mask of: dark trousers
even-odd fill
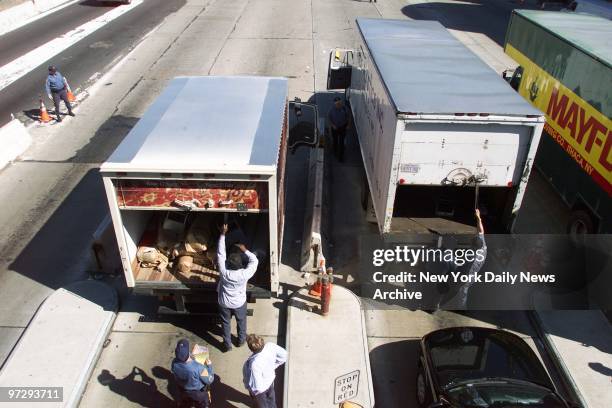
[[[271,386],[264,392],[254,396],[252,395],[254,401],[257,408],[277,408],[275,398],[274,381]]]
[[[182,390],[179,386],[180,398],[179,403],[179,407],[190,407],[194,406],[198,408],[209,408],[210,404],[209,396],[208,395],[208,391],[206,387],[200,390],[196,391],[190,391]]]
[[[332,128],[333,146],[334,153],[339,161],[343,161],[344,150],[346,133],[346,125],[341,127],[335,128],[337,129]]]
[[[51,92],[54,104],[56,116],[60,119],[60,100],[63,100],[67,108],[69,113],[72,112],[72,107],[68,99],[66,90],[64,87],[64,89],[57,91],[52,90]]]
[[[236,317],[238,333],[238,342],[242,343],[246,340],[247,330],[247,303],[245,302],[242,306],[233,309],[219,305],[220,316],[222,324],[224,345],[231,346],[231,320],[232,316]]]

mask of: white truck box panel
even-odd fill
[[[526,159],[526,153],[531,140],[532,128],[525,126],[494,124],[469,124],[447,123],[425,124],[409,123],[401,135],[401,156],[397,180],[403,180],[405,184],[427,184],[440,185],[454,169],[465,168],[472,174],[487,176],[481,186],[494,186],[507,187],[509,183],[515,184],[520,181],[521,171]]]

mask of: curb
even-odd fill
[[[2,149],[0,152],[0,170],[2,169],[12,162],[24,152],[32,144],[32,138],[27,129],[22,122],[15,118],[12,119],[12,120],[0,128],[0,142],[2,145]]]
[[[9,356],[6,360],[0,372],[0,385],[5,386],[34,387],[53,386],[62,388],[62,401],[51,401],[62,407],[77,407],[89,379],[116,318],[119,302],[117,291],[109,285],[98,281],[88,280],[74,283],[56,290],[43,301]],[[98,313],[99,323],[84,322],[91,311]],[[62,328],[67,328],[68,334],[63,336]],[[89,340],[82,332],[91,334]]]
[[[565,364],[562,357],[551,339],[544,323],[536,310],[528,311],[528,315],[541,340],[544,347],[547,353],[560,375],[559,375],[564,387],[574,402],[579,404],[582,408],[587,408],[588,406],[577,385],[574,381],[572,376],[569,370]]]
[[[373,389],[373,383],[371,367],[369,355],[369,349],[367,339],[365,316],[363,305],[360,298],[352,291],[342,286],[336,286],[336,290],[346,290],[355,299],[358,304],[360,312],[361,328],[363,343],[362,345],[365,359],[365,367],[367,378],[368,395],[371,403],[370,408],[375,406],[375,397]],[[295,291],[288,300],[287,309],[287,321],[285,333],[285,347],[289,356],[291,352],[291,343],[290,339],[291,327],[289,323],[291,319],[292,310],[292,303],[295,297],[303,290],[308,290],[308,288],[302,288],[302,289]],[[288,408],[289,388],[288,390],[289,384],[290,359],[287,359],[284,372],[283,397],[283,406]]]

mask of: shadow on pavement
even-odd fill
[[[370,361],[377,406],[392,408],[409,407],[417,406],[415,386],[418,360],[419,339],[396,341],[382,344],[373,348],[370,352]]]
[[[46,200],[38,205],[34,217],[48,207],[54,206],[56,201],[61,200],[60,204],[22,250],[9,265],[11,269],[54,290],[75,281],[87,278],[87,270],[91,253],[92,235],[108,212],[108,207],[102,181],[97,167],[84,173],[69,193],[63,193],[74,181],[67,177],[50,188]],[[136,118],[117,116],[108,119],[98,130],[87,145],[77,151],[73,157],[65,162],[69,163],[99,164],[103,162],[123,139],[136,122]],[[25,220],[14,239],[19,239],[18,235],[28,228],[34,220]],[[29,161],[36,163],[45,163],[45,161]]]
[[[447,28],[460,31],[474,33],[482,33],[501,46],[504,46],[505,35],[511,14],[513,9],[541,9],[536,1],[527,1],[522,4],[518,1],[514,2],[504,2],[480,0],[468,0],[461,2],[429,2],[407,5],[401,9],[402,13],[411,19],[420,20],[437,20]],[[561,3],[547,4],[546,10],[558,10],[564,7]],[[483,21],[488,21],[488,24],[483,24]]]
[[[100,384],[108,387],[111,391],[124,397],[130,401],[144,407],[149,407],[153,408],[160,407],[175,407],[174,401],[159,391],[155,380],[138,367],[133,367],[132,371],[125,377],[121,378],[117,378],[106,369],[102,370],[97,379]]]

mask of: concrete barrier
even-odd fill
[[[13,119],[1,128],[0,129],[0,145],[3,147],[0,150],[0,170],[8,164],[25,151],[30,145],[32,141],[31,137],[24,125],[17,119]]]
[[[62,390],[61,400],[52,396],[44,406],[67,407],[76,407],[109,334],[117,312],[119,299],[116,290],[108,285],[98,281],[89,280],[75,283],[55,291],[45,300],[38,310],[0,372],[0,387],[57,387]],[[25,406],[22,402],[2,403],[2,406]]]
[[[310,152],[308,183],[305,220],[302,240],[301,263],[301,271],[308,272],[316,270],[320,261],[325,259],[322,250],[321,228],[324,163],[324,148],[315,148]]]

